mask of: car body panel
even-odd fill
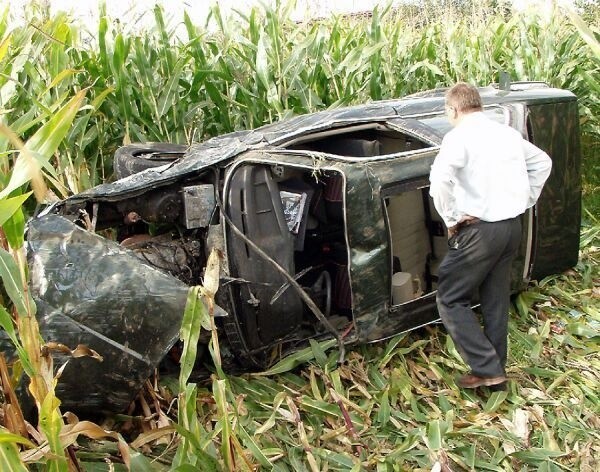
[[[533,262],[532,278],[537,279],[575,265],[577,263],[580,233],[579,229],[581,217],[581,161],[579,137],[579,121],[576,101],[565,103],[549,103],[529,106],[529,118],[533,142],[548,153],[553,158],[553,169],[536,206],[537,220],[537,229],[535,253]]]
[[[56,389],[63,404],[91,413],[98,409],[123,410],[131,400],[131,392],[139,389],[178,338],[189,286],[179,280],[143,262],[118,244],[81,228],[59,215],[46,215],[29,222],[27,244],[32,292],[37,308],[40,330],[45,342],[56,342],[73,348],[82,344],[100,353],[102,361],[89,357],[73,359],[63,354],[56,354],[55,361],[57,367],[65,366]]]

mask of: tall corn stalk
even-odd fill
[[[46,343],[40,337],[35,305],[29,293],[27,264],[24,245],[25,219],[32,194],[39,205],[56,198],[55,194],[67,196],[74,174],[61,169],[61,157],[57,152],[92,107],[83,114],[86,90],[71,86],[70,79],[76,71],[68,69],[69,59],[66,54],[71,29],[61,16],[19,29],[7,29],[7,12],[2,15],[0,50],[0,95],[1,99],[0,140],[1,171],[0,190],[0,276],[6,296],[0,307],[0,325],[14,347],[16,360],[13,371],[17,374],[21,368],[26,375],[25,386],[34,403],[38,422],[37,429],[26,426],[33,412],[23,412],[18,402],[4,357],[0,362],[0,373],[6,402],[3,407],[5,429],[0,430],[3,447],[0,463],[2,470],[24,470],[23,462],[44,462],[48,470],[67,471],[75,466],[67,450],[81,434],[93,437],[113,437],[118,440],[127,463],[128,449],[119,436],[90,423],[65,424],[60,411],[60,402],[54,391],[59,374],[53,369],[52,352],[56,347],[75,355],[98,355],[82,345],[71,351],[54,341]],[[15,444],[25,445],[25,449],[19,456]],[[74,169],[74,161],[67,156],[70,171]],[[36,445],[26,439],[30,432]]]

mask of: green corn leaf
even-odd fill
[[[334,390],[341,395],[344,395],[344,388],[340,377],[340,373],[339,369],[334,369],[336,370],[331,371],[329,375],[331,381],[333,386]]]
[[[545,460],[560,457],[565,455],[566,453],[559,451],[554,451],[546,449],[540,448],[531,448],[527,450],[519,451],[509,455],[525,463],[530,464],[536,464]]]
[[[19,344],[19,342],[13,321],[12,317],[10,315],[3,306],[0,305],[0,326],[7,334],[10,338],[13,344]]]
[[[184,390],[179,392],[178,415],[178,422],[173,425],[181,437],[175,456],[172,462],[173,468],[187,464],[195,465],[198,461],[199,456],[203,454],[203,448],[200,442],[200,436],[198,433],[200,429],[198,422],[196,401],[197,397],[197,389],[195,384],[187,384]]]
[[[49,447],[53,457],[47,459],[47,470],[54,472],[68,472],[68,465],[64,449],[60,440],[60,432],[64,424],[58,407],[60,403],[56,397],[53,390],[50,390],[43,401],[39,413],[39,420],[40,428],[44,434],[48,442]]]
[[[406,457],[407,453],[418,446],[419,442],[420,442],[418,437],[411,434],[390,452],[390,454],[386,456],[386,462],[391,463],[396,463],[404,457]]]
[[[597,37],[594,33],[578,14],[572,9],[568,8],[567,11],[570,18],[572,22],[575,26],[579,32],[581,36],[588,45],[592,51],[596,58],[600,60],[600,41],[598,41]]]
[[[240,437],[245,445],[249,450],[261,466],[267,469],[271,469],[273,465],[265,454],[266,450],[261,448],[255,441],[248,433],[244,427],[239,423],[237,429],[238,430]]]
[[[535,302],[539,299],[538,295],[531,292],[520,292],[516,298],[515,303],[518,314],[523,318],[529,318],[529,310]]]
[[[31,180],[36,179],[40,169],[44,169],[51,175],[55,174],[53,167],[49,164],[49,160],[67,134],[85,95],[85,90],[81,90],[73,97],[44,124],[36,132],[25,144],[25,149],[21,152],[13,169],[9,183],[0,193],[0,198],[4,198],[21,186]]]
[[[21,278],[21,273],[12,255],[2,248],[0,248],[0,276],[2,279],[6,292],[15,306],[17,313],[21,316],[27,316],[29,312],[28,307],[34,307],[33,300],[26,300],[26,294],[23,292],[24,282]]]
[[[4,37],[0,43],[0,62],[3,60],[6,55],[11,42],[11,35],[9,34],[5,37]]]
[[[130,43],[122,33],[118,33],[114,40],[114,47],[111,65],[114,74],[118,76],[121,80],[125,77],[124,73],[125,67],[125,61],[129,53],[129,49]],[[123,88],[126,84],[121,81],[120,84]]]
[[[326,449],[320,448],[315,448],[311,451],[315,454],[315,456],[319,457],[332,467],[338,466],[339,467],[343,467],[347,470],[352,469],[355,465],[355,459],[351,455],[347,454],[343,454],[330,451]]]
[[[185,464],[169,469],[173,472],[221,472],[222,469],[218,462],[211,458],[213,460],[206,460],[206,455],[201,457],[205,460],[200,460],[197,465]]]
[[[567,331],[573,335],[582,337],[590,339],[600,337],[600,329],[593,327],[586,323],[580,322],[576,322],[567,324]]]
[[[15,250],[17,250],[22,247],[24,242],[25,220],[24,214],[22,208],[18,208],[8,220],[4,223],[3,228],[5,235],[10,247]],[[2,204],[5,201],[1,200]]]
[[[321,346],[316,340],[310,339],[309,341],[314,357],[316,363],[321,367],[325,367],[327,360],[327,356]]]
[[[286,451],[289,459],[291,470],[301,472],[310,472],[306,465],[305,452],[301,448],[297,447],[291,447]],[[284,469],[286,472],[290,469],[286,468]]]
[[[324,414],[336,417],[340,416],[340,411],[339,407],[335,404],[333,404],[323,401],[316,400],[307,396],[303,396],[301,400],[301,405],[306,411],[313,412],[319,414]]]
[[[417,340],[409,346],[405,348],[400,348],[396,351],[400,354],[405,355],[423,346],[427,345],[430,341],[427,339],[419,339],[421,340]]]
[[[508,395],[506,391],[500,391],[496,392],[493,392],[490,396],[488,400],[485,405],[484,410],[487,413],[492,413],[496,411],[504,402]]]
[[[115,89],[114,87],[108,87],[101,92],[97,95],[94,98],[91,103],[91,106],[96,110],[100,107],[107,97],[108,97],[114,93]]]
[[[538,472],[563,472],[564,468],[559,465],[551,460],[547,460],[538,466],[537,471]]]
[[[213,393],[217,407],[220,429],[221,453],[227,470],[234,470],[234,465],[235,461],[233,456],[232,443],[232,438],[233,432],[231,426],[229,409],[227,399],[227,386],[225,380],[213,379]]]
[[[10,432],[3,427],[0,427],[0,443],[5,444],[20,444],[25,446],[29,448],[33,448],[36,446],[32,442],[25,438],[19,435]]]
[[[71,77],[76,74],[82,72],[81,70],[78,70],[70,68],[63,70],[57,74],[47,88],[43,91],[42,95],[47,93],[57,85],[61,82],[65,80],[66,78]]]
[[[7,220],[13,216],[16,211],[20,209],[22,205],[33,192],[29,192],[22,195],[0,200],[0,226],[3,226]]]
[[[39,200],[44,198],[46,191],[41,170],[44,165],[48,165],[48,162],[43,159],[38,155],[25,149],[20,152],[12,171],[9,182],[0,193],[0,200],[5,198],[23,185],[31,181],[33,184],[32,186]]]
[[[377,420],[381,426],[385,426],[389,422],[391,411],[389,399],[389,391],[387,388],[382,394],[380,399],[379,408],[377,416]]]
[[[256,68],[256,75],[259,83],[262,85],[263,89],[268,90],[270,81],[269,78],[269,70],[267,50],[267,46],[266,35],[264,31],[262,31],[259,38],[258,45],[257,43],[256,62],[255,66]]]
[[[311,391],[313,397],[318,400],[322,400],[323,398],[321,391],[323,384],[322,380],[317,376],[314,369],[310,367],[309,385],[310,383]]]
[[[502,465],[499,466],[492,463],[488,461],[479,460],[475,460],[474,462],[474,466],[473,470],[482,470],[498,472],[506,472],[506,467]]]
[[[54,153],[57,149],[60,143],[67,134],[75,116],[79,110],[86,94],[86,90],[84,89],[75,94],[68,102],[52,115],[52,117],[25,143],[25,147],[30,151],[38,155],[46,162]]]
[[[270,405],[271,414],[267,420],[260,427],[253,431],[254,436],[258,436],[265,432],[269,430],[277,424],[276,418],[282,414],[279,410],[283,401],[286,401],[288,396],[286,392],[277,392],[274,397]]]
[[[158,468],[154,466],[152,462],[142,454],[136,451],[131,451],[130,456],[130,472],[151,472],[159,470]]]
[[[387,365],[393,357],[395,348],[401,341],[405,339],[406,334],[403,334],[396,336],[389,341],[386,346],[386,349],[379,364],[380,370]]]
[[[0,305],[0,327],[5,331],[16,350],[24,370],[30,377],[34,375],[34,369],[29,357],[17,335],[12,317],[10,315],[3,306]]]
[[[388,379],[384,377],[380,371],[376,369],[370,369],[369,372],[369,377],[375,388],[382,390],[387,387],[388,383]]]
[[[158,115],[155,119],[160,120],[173,106],[177,106],[178,91],[179,83],[182,75],[183,69],[186,65],[184,61],[180,60],[176,65],[174,70],[171,73],[168,81],[162,91],[158,99]]]
[[[442,437],[441,424],[440,420],[431,420],[427,426],[426,444],[429,449],[436,451],[442,448]]]
[[[290,371],[299,365],[307,362],[310,360],[314,359],[314,352],[312,347],[308,347],[285,357],[285,358],[266,371],[253,375],[259,375],[270,376],[275,374],[279,374]],[[319,342],[321,349],[326,350],[337,344],[335,339]]]
[[[0,469],[5,471],[18,472],[27,472],[27,469],[21,460],[18,449],[13,441],[0,441]]]
[[[410,398],[410,407],[411,411],[409,412],[416,421],[423,423],[428,423],[429,419],[426,414],[425,415],[419,406],[418,402],[414,396]]]
[[[197,353],[197,347],[200,331],[202,318],[205,315],[206,309],[201,299],[199,298],[200,290],[200,286],[194,286],[189,289],[180,332],[180,337],[184,344],[183,352],[181,358],[181,363],[179,381],[179,387],[180,391],[184,391],[195,362]]]
[[[395,391],[399,392],[403,398],[410,401],[413,396],[413,391],[412,393],[413,386],[413,382],[411,378],[404,369],[401,369],[400,374],[392,377],[392,384],[391,388]]]

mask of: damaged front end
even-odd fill
[[[72,347],[83,344],[101,354],[103,361],[85,357],[72,359],[58,353],[54,360],[58,366],[68,362],[57,385],[57,395],[66,407],[81,412],[122,411],[179,337],[179,330],[189,288],[180,280],[147,264],[117,243],[88,231],[59,215],[47,215],[31,221],[27,232],[32,295],[37,305],[41,335],[46,342],[53,341]]]
[[[72,358],[60,353],[55,354],[55,364],[59,367],[66,363],[57,386],[57,394],[66,408],[85,414],[95,414],[105,411],[123,411],[147,379],[178,340],[189,287],[200,283],[206,261],[205,242],[209,218],[215,209],[213,185],[173,187],[136,196],[127,196],[101,201],[76,197],[60,203],[29,222],[27,232],[27,244],[31,292],[36,303],[41,335],[46,342],[57,342],[72,348],[82,343],[100,354],[102,361],[88,357]]]
[[[309,338],[335,337],[342,347],[341,334],[352,325],[341,199],[332,204],[332,195],[341,196],[340,175],[331,173],[316,180],[309,169],[283,171],[279,165],[260,163],[208,170],[192,179],[184,179],[160,186],[128,190],[123,179],[105,192],[93,190],[61,202],[28,222],[27,243],[32,295],[36,303],[42,339],[73,347],[82,344],[97,352],[104,360],[55,354],[56,367],[66,364],[56,389],[65,408],[85,414],[124,410],[177,341],[190,285],[202,285],[208,254],[216,248],[223,257],[220,270],[221,288],[216,296],[216,327],[233,368],[260,369],[300,347],[304,347]],[[200,343],[208,341],[208,333],[201,334]]]

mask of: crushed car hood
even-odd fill
[[[82,411],[97,413],[103,410],[123,411],[132,400],[130,392],[136,392],[178,338],[189,287],[174,277],[146,264],[116,243],[81,228],[61,216],[47,215],[33,220],[29,223],[27,241],[32,295],[37,305],[41,336],[46,342],[53,341],[75,348],[79,343],[97,351],[104,359],[100,361],[87,357],[73,359],[59,354],[54,358],[58,366],[68,362],[57,385],[57,393],[63,402]]]

